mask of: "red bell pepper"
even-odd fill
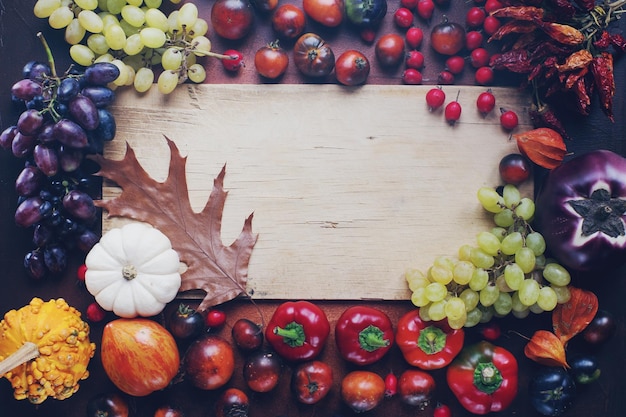
[[[504,410],[511,404],[517,393],[518,383],[518,364],[512,353],[505,349],[494,345],[485,340],[474,345],[466,347],[449,366],[447,372],[447,381],[450,388],[464,408],[472,413],[481,415]]]
[[[439,369],[448,365],[457,355],[463,347],[464,339],[464,329],[452,329],[445,320],[437,322],[426,322],[420,318],[418,308],[408,312],[400,318],[397,326],[396,341],[407,363],[425,370]]]
[[[383,312],[376,308],[365,306],[352,306],[345,310],[338,319],[335,329],[335,339],[338,351],[344,359],[358,365],[366,365],[374,363],[383,357],[390,349],[394,341],[393,325],[389,317]]]
[[[280,355],[288,361],[303,361],[312,359],[319,355],[323,349],[330,332],[330,324],[323,310],[313,303],[306,301],[289,301],[278,306],[268,324],[265,333],[266,340],[276,351]]]

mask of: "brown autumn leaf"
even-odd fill
[[[537,128],[532,130],[516,134],[511,137],[516,140],[518,148],[522,154],[538,165],[547,169],[553,169],[561,164],[567,151],[563,138],[558,132],[550,128]]]
[[[569,340],[577,334],[584,330],[596,315],[599,306],[597,297],[593,292],[569,286],[570,295],[570,299],[565,303],[557,305],[552,314],[552,322],[555,334],[565,346]]]
[[[537,330],[526,345],[524,349],[525,355],[530,359],[538,363],[548,366],[563,366],[569,368],[566,358],[565,347],[559,338],[552,332],[545,330]]]
[[[198,308],[202,310],[230,300],[245,292],[250,255],[258,237],[252,233],[252,213],[245,221],[241,232],[236,240],[229,246],[224,246],[221,237],[221,222],[227,193],[223,188],[225,165],[214,181],[212,191],[206,204],[200,212],[194,212],[189,201],[185,167],[187,157],[182,157],[175,143],[166,137],[170,152],[170,163],[167,177],[164,182],[157,182],[143,169],[136,158],[134,150],[127,144],[126,153],[122,160],[111,160],[97,154],[93,158],[101,167],[97,174],[116,183],[122,190],[120,195],[107,201],[101,200],[95,203],[109,212],[109,216],[124,217],[148,223],[157,228],[169,237],[182,262],[187,265],[187,269],[182,275],[181,291],[200,289],[205,291],[206,295]]]

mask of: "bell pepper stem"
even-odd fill
[[[371,352],[383,347],[387,347],[389,344],[389,340],[384,338],[384,332],[379,328],[375,326],[371,325],[363,329],[359,334],[359,344],[361,348],[369,352]]]
[[[303,345],[305,341],[305,334],[303,326],[300,323],[292,322],[283,327],[276,326],[273,330],[274,334],[282,337],[284,342],[288,345],[292,347],[298,347]]]
[[[491,362],[481,362],[476,366],[474,373],[474,385],[480,390],[488,394],[491,394],[499,388],[503,381],[503,377],[497,367]]]

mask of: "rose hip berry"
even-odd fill
[[[463,71],[465,64],[465,59],[462,57],[457,55],[451,57],[446,60],[445,65],[447,70],[453,74],[459,74]]]
[[[77,272],[77,279],[80,281],[84,282],[87,269],[87,266],[84,264],[82,264],[78,267]]]
[[[93,302],[87,306],[85,315],[87,319],[91,322],[96,323],[101,321],[106,317],[106,313],[99,304]]]
[[[509,154],[502,158],[499,164],[499,174],[504,183],[518,185],[524,182],[530,178],[531,171],[532,167],[528,159],[520,154]]]
[[[425,20],[429,20],[432,17],[435,7],[433,0],[419,0],[417,4],[417,13],[421,18]]]
[[[451,409],[447,405],[443,404],[438,404],[435,409],[434,412],[433,417],[451,417],[452,415]]]
[[[487,13],[491,13],[496,10],[500,9],[504,7],[503,3],[498,0],[486,0],[484,7]]]
[[[506,130],[513,130],[518,126],[519,120],[517,115],[514,111],[501,109],[500,122],[501,126]]]
[[[425,97],[427,106],[428,106],[430,111],[435,110],[439,108],[444,104],[445,100],[445,92],[439,87],[433,88],[428,91]]]
[[[402,77],[402,79],[405,84],[416,85],[421,84],[423,80],[423,77],[420,71],[414,68],[408,68],[403,72]]]
[[[414,10],[416,8],[418,1],[419,0],[401,0],[400,2],[401,6],[406,8],[410,10]]]
[[[460,119],[462,111],[462,107],[458,101],[458,93],[457,95],[457,99],[447,104],[444,110],[444,115],[447,122],[452,125],[456,123]]]
[[[484,66],[477,69],[475,73],[475,80],[477,84],[482,85],[492,85],[494,78],[494,74],[493,69],[487,66]]]
[[[438,79],[437,79],[439,84],[448,85],[454,84],[455,80],[454,74],[451,72],[447,70],[442,70],[438,75]]]
[[[243,55],[239,50],[229,49],[222,54],[232,57],[229,59],[225,58],[221,60],[223,66],[227,71],[236,72],[242,67],[245,66],[243,60]]]
[[[480,27],[483,23],[486,17],[486,13],[484,9],[476,6],[469,8],[466,14],[466,25],[470,28],[476,28]]]
[[[472,31],[468,31],[466,34],[466,48],[470,51],[480,47],[483,43],[484,37],[482,33],[478,31],[474,30]]]
[[[408,47],[412,49],[418,49],[421,45],[424,37],[422,29],[414,26],[409,28],[408,27],[405,37],[406,42]]]
[[[492,35],[500,28],[501,24],[500,20],[497,18],[493,16],[487,16],[484,21],[483,24],[483,28],[484,32],[488,35]]]
[[[489,90],[479,94],[477,98],[476,105],[478,110],[483,116],[490,112],[495,108],[496,100],[494,94]]]
[[[385,396],[386,398],[390,398],[397,394],[397,390],[398,380],[396,375],[391,371],[386,375],[384,382],[385,380]]]
[[[478,68],[489,65],[490,56],[489,53],[484,47],[479,47],[472,50],[470,54],[470,62],[474,68]]]
[[[225,323],[226,319],[226,313],[220,310],[216,309],[211,309],[207,314],[205,319],[205,323],[208,327],[212,328],[216,328],[220,327]]]
[[[417,70],[421,69],[424,65],[424,55],[420,52],[415,50],[411,50],[406,54],[405,63],[407,68],[417,69]]]
[[[410,27],[413,23],[413,19],[414,17],[412,11],[405,7],[400,7],[395,11],[394,16],[394,21],[397,26],[401,28],[406,28]]]

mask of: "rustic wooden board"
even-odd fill
[[[456,95],[464,110],[460,121],[453,126],[446,123],[441,110],[429,113],[424,102],[428,86],[366,86],[351,89],[335,85],[202,85],[182,87],[166,98],[154,90],[143,96],[129,90],[119,94],[113,109],[119,128],[116,139],[105,147],[106,158],[121,159],[128,141],[145,169],[157,180],[164,180],[170,156],[163,134],[175,141],[182,154],[188,157],[187,168],[191,202],[195,210],[204,206],[214,179],[226,163],[225,187],[229,193],[223,216],[223,242],[228,245],[239,234],[245,218],[254,212],[253,231],[260,235],[249,266],[248,288],[259,299],[406,299],[409,293],[402,275],[407,267],[427,268],[437,254],[453,255],[462,243],[473,243],[476,233],[492,225],[474,198],[479,186],[498,184],[497,163],[504,154],[517,151],[513,140],[499,127],[499,110],[483,117],[476,111],[475,99],[485,88],[449,86],[444,88],[450,102]],[[515,109],[522,118],[520,129],[530,128],[524,116],[530,97],[513,89],[493,88],[499,107]],[[119,192],[114,183],[103,186],[103,199],[111,198]],[[119,220],[103,216],[103,230],[119,225]]]

